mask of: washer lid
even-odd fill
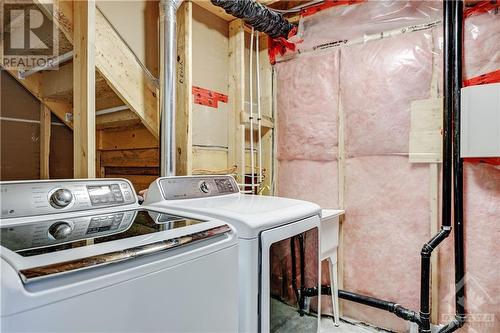
[[[1,255],[18,273],[23,283],[29,283],[86,269],[104,266],[158,253],[164,253],[190,245],[201,247],[223,240],[228,246],[236,244],[236,238],[231,236],[234,231],[229,225],[213,218],[205,218],[191,215],[190,217],[166,211],[139,209],[111,213],[81,216],[71,219],[57,220],[40,218],[40,222],[29,222],[1,227]],[[228,244],[227,240],[234,244]]]
[[[319,215],[321,210],[319,206],[310,202],[292,199],[278,197],[236,194],[230,195],[196,199],[174,200],[163,201],[152,205],[191,212],[210,216],[232,224],[237,230],[239,238],[244,238],[248,239],[258,237],[260,232],[272,228],[285,224],[297,221],[315,215]]]
[[[42,219],[36,222],[24,223],[13,226],[1,226],[0,231],[0,245],[25,257],[33,256],[55,252],[133,237],[179,228],[206,222],[207,221],[141,209],[124,211],[119,211],[111,213],[103,213],[63,219]]]

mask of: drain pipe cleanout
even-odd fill
[[[176,35],[176,12],[183,0],[160,0],[160,87],[159,91],[160,99],[160,138],[159,142],[160,150],[160,176],[175,176],[175,171],[176,152],[175,137],[176,88],[175,86],[177,46]]]

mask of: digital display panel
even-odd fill
[[[120,188],[118,184],[112,184],[110,185],[87,186],[87,188],[91,202],[93,206],[100,205],[119,203],[123,203],[124,199]]]
[[[223,178],[217,178],[219,179],[215,179],[215,183],[220,194],[221,193],[230,193],[234,192],[234,189],[231,181],[229,180],[231,179]]]

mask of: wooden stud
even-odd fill
[[[49,179],[50,177],[49,169],[50,151],[51,125],[51,113],[49,109],[43,104],[41,104],[40,109],[40,179]]]
[[[439,199],[440,187],[439,181],[440,177],[440,163],[429,163],[430,186],[429,190],[430,198],[430,237],[438,233],[440,218],[440,203]],[[439,324],[439,304],[440,300],[439,295],[439,249],[431,256],[431,323]],[[438,54],[440,53],[433,50],[431,83],[430,92],[430,97],[435,100],[439,98],[439,72],[438,67],[441,60]],[[438,154],[440,158],[436,161],[442,161],[441,147]],[[442,120],[442,107],[440,107],[440,115]],[[435,41],[431,41],[431,45],[436,45]]]
[[[245,40],[244,31],[244,22],[239,19],[229,22],[229,66],[230,70],[229,77],[229,98],[230,110],[228,120],[228,159],[227,168],[237,165],[241,168],[241,152],[240,113],[244,111],[245,91],[245,75],[244,44]],[[239,180],[242,184],[245,180]]]
[[[180,7],[177,12],[177,27],[178,32],[177,39],[177,60],[176,95],[176,175],[187,175],[191,174],[192,166],[192,68],[192,5],[191,1],[185,1]]]
[[[345,116],[341,97],[339,93],[338,104],[338,136],[339,140],[338,147],[338,177],[339,191],[338,195],[339,201],[337,206],[341,209],[345,209],[345,178],[346,162],[345,139]],[[339,220],[339,235],[338,258],[338,263],[337,267],[338,271],[338,289],[343,289],[344,265],[344,228],[345,216],[341,216]],[[342,302],[340,304],[340,314],[342,315],[343,311]],[[338,57],[338,61],[340,61],[340,57]]]
[[[438,163],[429,163],[430,181],[430,231],[431,237],[437,234],[439,227],[439,199],[438,201],[439,185],[440,169]],[[439,252],[437,249],[431,258],[431,280],[432,284],[431,291],[431,322],[435,323],[439,323],[439,281]]]
[[[75,178],[92,178],[96,176],[95,134],[95,67],[94,62],[95,40],[95,17],[96,9],[94,0],[88,0],[86,1],[75,1],[74,6],[74,43],[73,85],[74,91],[73,99],[74,111],[73,116],[74,130],[73,134],[74,142],[74,174]]]

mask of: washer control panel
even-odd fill
[[[0,196],[1,218],[6,218],[23,217],[56,213],[74,212],[96,208],[104,208],[137,203],[137,198],[134,189],[129,181],[122,179],[90,179],[88,180],[71,180],[3,182],[0,183]],[[67,228],[60,228],[67,230]]]
[[[160,179],[159,183],[164,199],[167,200],[188,199],[217,196],[230,194],[239,193],[239,188],[234,178],[230,176],[204,176],[202,177],[168,177]]]
[[[111,235],[128,229],[131,225],[137,213],[135,210],[122,212],[87,216],[76,218],[56,220],[51,220],[35,223],[22,224],[11,227],[6,227],[2,228],[0,236],[1,244],[6,247],[14,251],[24,250],[49,246],[93,238],[101,237]]]

